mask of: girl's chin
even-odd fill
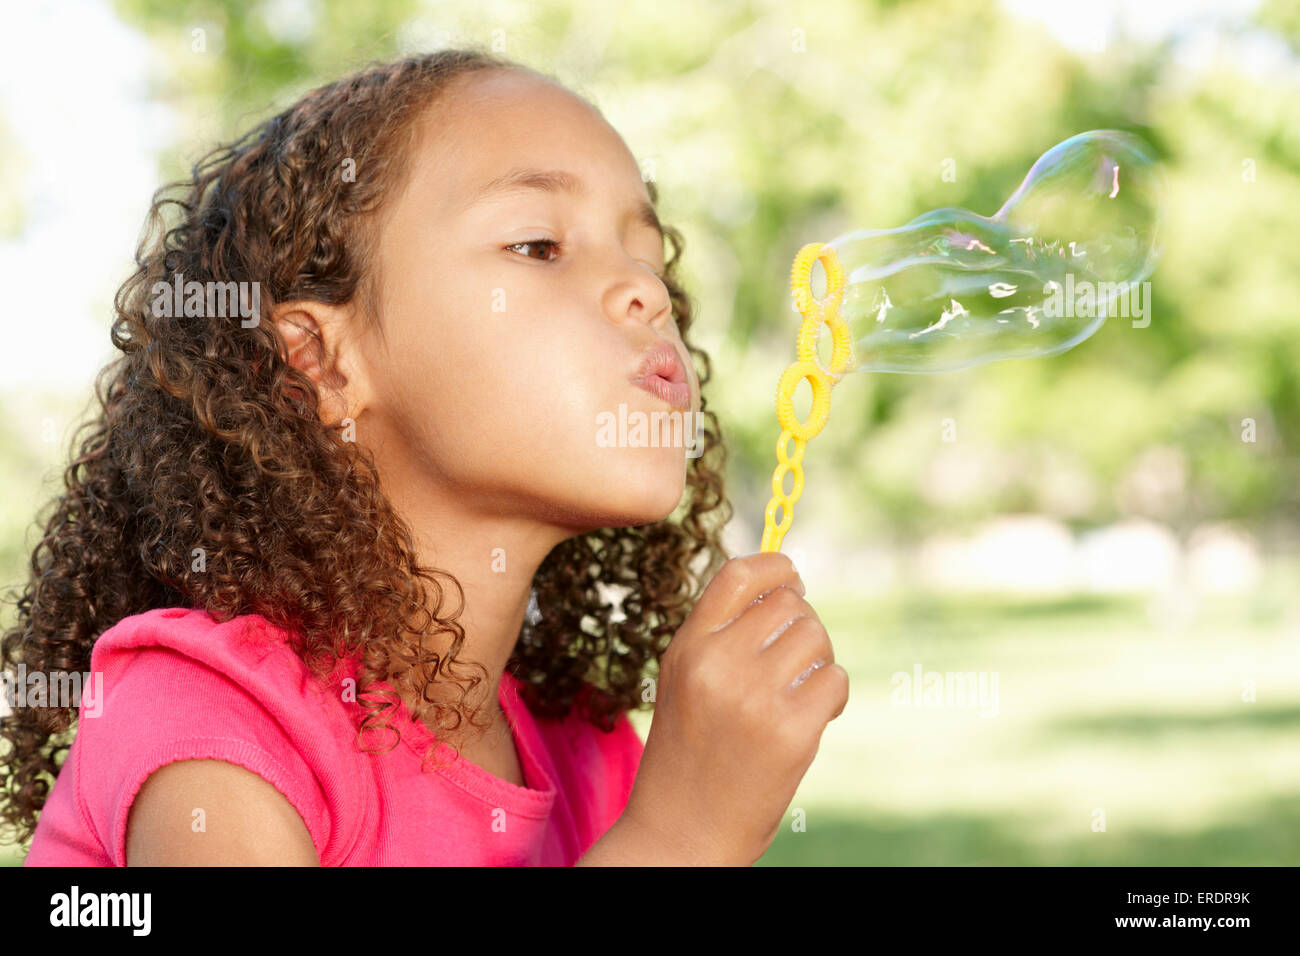
[[[619,486],[607,484],[605,492],[601,497],[602,510],[609,514],[620,516],[618,524],[624,526],[633,526],[661,521],[671,515],[681,501],[685,486],[684,478],[679,475],[675,481],[671,478],[656,483],[642,481]]]

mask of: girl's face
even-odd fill
[[[656,522],[672,512],[682,496],[689,451],[678,436],[675,446],[663,443],[661,423],[671,414],[688,427],[667,432],[690,437],[699,405],[699,384],[660,277],[666,260],[663,237],[644,210],[651,203],[637,163],[617,133],[589,106],[560,87],[524,74],[496,71],[465,76],[419,123],[408,184],[379,226],[380,332],[367,332],[359,347],[370,394],[357,421],[357,441],[374,444],[382,458],[402,457],[408,476],[435,498],[465,508],[536,518],[574,531]],[[690,388],[689,414],[631,383],[649,347],[667,342],[675,351]],[[487,184],[520,170],[549,174],[499,189],[484,191]],[[654,427],[634,430],[638,412]],[[620,407],[628,425],[620,439]]]

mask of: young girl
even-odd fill
[[[2,651],[7,671],[86,677],[80,700],[27,700],[2,721],[8,744],[3,817],[36,865],[298,865],[751,863],[766,850],[825,727],[844,708],[848,681],[788,559],[776,553],[727,560],[717,537],[731,510],[722,487],[723,445],[699,389],[709,378],[709,357],[687,342],[692,306],[675,278],[682,238],[655,215],[656,189],[599,111],[549,78],[483,51],[449,50],[381,65],[323,87],[196,165],[179,198],[156,196],[135,272],[118,293],[112,342],[123,352],[98,383],[102,411],[69,469]],[[699,444],[602,440],[602,420],[640,412],[702,416]],[[653,702],[656,716],[643,749],[626,711]],[[609,603],[609,585],[626,591],[618,609]]]

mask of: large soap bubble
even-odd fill
[[[1163,182],[1151,149],[1135,136],[1115,129],[1080,133],[1053,147],[1037,160],[1013,195],[990,219],[955,206],[931,211],[896,229],[852,231],[825,244],[838,258],[846,282],[838,311],[848,325],[853,346],[844,373],[855,370],[918,373],[946,372],[996,360],[1055,354],[1069,349],[1094,333],[1109,315],[1149,310],[1141,283],[1155,269]]]
[[[1112,314],[1137,314],[1149,322],[1148,277],[1155,267],[1163,181],[1151,151],[1139,138],[1121,131],[1103,130],[1081,133],[1051,148],[1036,162],[1015,192],[990,219],[958,207],[934,210],[897,229],[855,231],[825,243],[809,243],[794,257],[790,286],[803,319],[796,344],[798,359],[785,370],[777,387],[776,408],[781,430],[760,550],[778,551],[804,486],[802,460],[807,442],[827,423],[832,385],[854,370],[919,373],[951,371],[991,361],[1061,353],[1087,338]],[[812,385],[812,409],[803,422],[794,413],[794,391],[803,379]],[[830,362],[818,358],[818,340],[824,324],[830,331]],[[818,262],[826,281],[819,297],[811,281]]]

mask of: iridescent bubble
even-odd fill
[[[1135,135],[1111,129],[1080,133],[1053,147],[1037,160],[1015,192],[991,218],[954,206],[931,211],[894,230],[857,230],[825,244],[838,255],[846,283],[839,310],[850,329],[853,347],[847,369],[915,373],[950,371],[997,360],[1057,354],[1092,336],[1109,315],[1149,314],[1149,277],[1158,260],[1157,231],[1164,185],[1151,149]]]

